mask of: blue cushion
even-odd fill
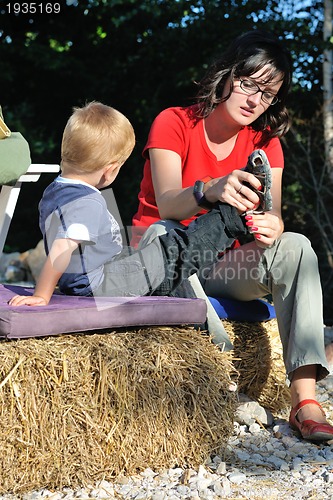
[[[259,322],[276,318],[274,306],[263,300],[259,299],[248,301],[241,301],[230,299],[209,297],[209,299],[216,312],[221,319],[228,319],[234,321]]]

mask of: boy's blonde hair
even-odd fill
[[[61,166],[62,170],[67,172],[88,173],[94,172],[114,162],[122,163],[127,160],[133,149],[135,144],[135,136],[133,128],[128,119],[121,113],[115,109],[99,102],[93,101],[80,108],[73,108],[73,113],[69,119],[64,130],[61,149]]]

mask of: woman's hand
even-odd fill
[[[39,296],[35,296],[35,295],[31,296],[15,295],[15,296],[11,298],[8,302],[9,305],[14,306],[20,306],[24,305],[33,306],[44,306],[48,304],[48,301],[44,298]]]
[[[260,190],[261,186],[260,181],[252,174],[243,170],[235,170],[227,176],[215,179],[208,182],[209,186],[205,191],[205,195],[208,201],[220,201],[231,205],[238,209],[239,213],[243,213],[249,210],[253,210],[260,204],[260,199],[256,193],[243,183],[247,182],[255,188]]]
[[[262,214],[250,214],[245,216],[247,226],[249,230],[253,235],[256,241],[259,245],[263,247],[267,247],[272,246],[277,238],[282,235],[283,229],[283,224],[281,219],[277,214],[266,212]]]

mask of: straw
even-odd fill
[[[221,352],[208,337],[192,328],[155,327],[128,331],[94,333],[0,342],[0,447],[2,459],[0,463],[0,493],[12,492],[21,493],[41,488],[59,488],[91,484],[103,479],[110,480],[122,474],[134,474],[149,467],[155,470],[176,466],[196,467],[205,461],[211,454],[224,452],[227,441],[232,432],[235,407],[235,395],[227,389],[234,374],[230,354]]]
[[[276,318],[266,322],[254,322],[256,323],[243,322],[223,321],[224,326],[234,345],[233,358],[233,362],[236,369],[239,373],[238,382],[238,391],[246,394],[253,399],[259,402],[263,406],[274,412],[280,411],[290,408],[290,393],[286,383],[286,373],[283,358],[282,348]]]

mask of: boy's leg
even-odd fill
[[[102,283],[93,293],[94,296],[126,296],[124,297],[151,295],[153,289],[155,289],[165,279],[165,264],[164,255],[159,240],[157,239],[141,250],[135,250],[130,247],[125,247],[122,252],[109,263],[104,266],[104,279]]]
[[[208,268],[216,261],[219,254],[229,248],[238,236],[246,234],[247,230],[242,219],[235,208],[227,204],[217,203],[215,208],[194,220],[187,228],[183,229],[177,228],[173,229],[167,234],[158,237],[164,254],[165,266],[165,277],[163,281],[158,287],[153,290],[153,295],[168,295],[185,279],[206,267]]]
[[[123,296],[146,295],[150,294],[159,295],[168,295],[184,280],[205,266],[210,267],[216,260],[219,253],[231,245],[237,236],[247,233],[246,227],[235,208],[225,204],[218,203],[212,211],[199,217],[184,229],[172,229],[168,234],[160,236],[147,246],[115,260],[105,267],[105,278],[103,283],[93,294],[98,295]]]
[[[213,343],[219,346],[222,351],[229,351],[233,349],[233,346],[221,320],[216,312],[204,290],[200,281],[197,273],[189,277],[188,282],[191,294],[182,296],[200,298],[206,301],[207,311],[206,323],[203,327],[203,329],[207,329],[212,339]],[[177,228],[184,229],[186,226],[175,220],[161,220],[148,227],[142,237],[139,244],[139,249],[143,248],[148,245],[158,237],[171,231],[171,229]]]

